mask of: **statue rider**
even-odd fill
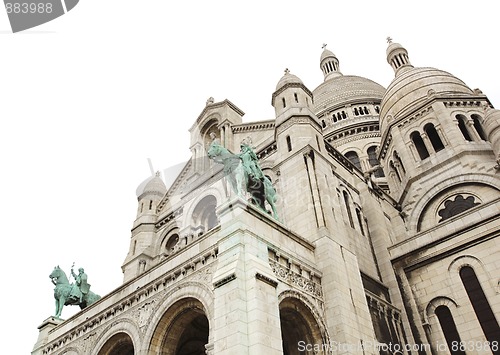
[[[242,161],[243,166],[248,175],[254,179],[260,180],[264,178],[264,175],[258,164],[258,158],[252,148],[247,144],[241,142],[240,149],[241,153],[239,155]]]
[[[76,285],[80,291],[79,296],[79,302],[82,303],[84,298],[85,298],[88,293],[90,288],[90,284],[88,284],[87,279],[87,274],[85,273],[83,268],[79,268],[79,272],[77,276],[71,268],[71,273],[74,278],[75,278],[76,284]],[[74,295],[73,291],[72,294]]]

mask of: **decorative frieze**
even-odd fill
[[[312,295],[319,298],[322,298],[322,291],[320,283],[320,278],[316,277],[315,273],[310,270],[308,279],[299,273],[292,270],[290,266],[286,266],[277,261],[270,259],[269,263],[273,272],[279,280],[287,283],[293,287]],[[297,268],[302,272],[303,266],[297,264]],[[317,281],[313,280],[316,279]]]

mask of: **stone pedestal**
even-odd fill
[[[52,316],[43,321],[41,325],[38,327],[39,331],[39,335],[37,341],[34,346],[33,350],[31,354],[34,355],[42,354],[42,349],[47,343],[48,336],[51,331],[65,320]]]
[[[213,279],[215,299],[214,314],[214,354],[283,354],[280,327],[279,308],[276,287],[278,283],[269,265],[267,246],[258,235],[265,233],[256,225],[251,225],[254,218],[245,210],[249,208],[244,201],[237,198],[219,208],[219,215],[221,222],[221,238],[219,242],[218,267]]]

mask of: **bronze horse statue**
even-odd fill
[[[85,293],[81,293],[79,286],[74,283],[70,284],[64,271],[57,265],[49,276],[55,286],[54,291],[55,302],[56,308],[55,317],[59,318],[62,312],[63,306],[68,305],[79,305],[81,310],[97,301],[102,297],[89,290]]]
[[[207,153],[208,157],[216,162],[224,165],[223,171],[235,193],[240,197],[244,197],[244,192],[248,192],[252,197],[252,202],[262,210],[266,212],[265,203],[267,201],[271,208],[273,216],[278,221],[278,217],[275,203],[277,198],[275,189],[268,177],[263,174],[256,161],[256,157],[250,147],[242,144],[242,148],[245,148],[243,154],[234,154],[221,145],[214,141],[210,146]],[[241,157],[248,153],[254,155],[254,159],[244,159]]]

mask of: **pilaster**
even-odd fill
[[[218,210],[221,226],[220,238],[218,242],[218,267],[214,274],[213,280],[215,301],[214,302],[214,326],[213,330],[214,348],[214,354],[283,354],[278,299],[276,290],[277,282],[268,262],[268,249],[266,244],[254,231],[252,220],[256,218],[246,211],[248,207],[244,201],[236,197],[220,207]]]

